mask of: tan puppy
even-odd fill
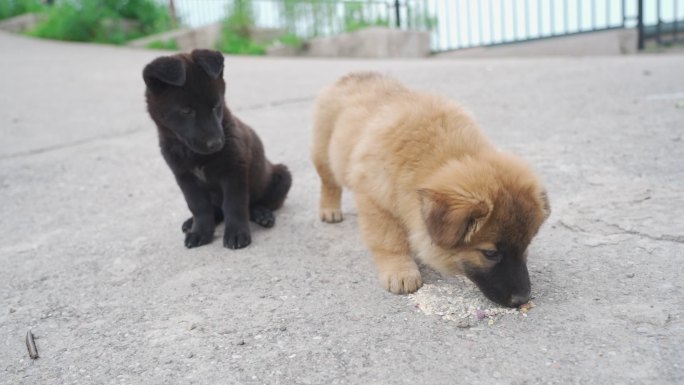
[[[464,274],[475,283],[486,296],[497,303],[515,307],[528,301],[530,294],[530,283],[526,263],[526,248],[550,212],[545,191],[537,177],[525,163],[517,157],[498,151],[483,134],[471,117],[458,105],[442,98],[409,90],[394,79],[374,73],[352,73],[321,93],[317,102],[312,151],[312,157],[321,180],[320,217],[324,222],[341,222],[341,189],[344,185],[354,192],[362,234],[374,257],[382,284],[392,293],[412,293],[422,286],[421,275],[411,253],[444,275]]]

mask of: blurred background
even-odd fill
[[[534,45],[531,54],[633,53],[640,50],[655,51],[680,45],[684,34],[684,0],[1,0],[0,12],[0,28],[45,38],[129,45],[173,50],[206,47],[216,48],[230,54],[336,56],[424,56],[445,53],[456,55],[530,53],[529,44],[543,40],[553,42]],[[370,28],[374,33],[346,41],[316,40],[361,32]],[[368,39],[385,48],[355,49],[329,47],[331,43],[350,46],[368,43]],[[328,47],[324,49],[311,47],[314,40]],[[574,51],[562,45],[585,46]]]

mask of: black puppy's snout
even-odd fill
[[[512,294],[510,298],[509,303],[511,307],[518,307],[528,302],[530,298],[530,294],[519,295],[521,294]]]
[[[211,151],[217,151],[222,148],[223,144],[223,140],[219,138],[214,138],[216,139],[211,139],[206,142],[206,148]]]

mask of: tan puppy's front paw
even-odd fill
[[[320,217],[323,222],[332,223],[337,223],[342,221],[343,219],[342,213],[340,209],[339,209],[320,208]]]
[[[408,268],[380,270],[380,280],[384,287],[389,291],[395,294],[409,294],[418,290],[422,285],[422,278],[420,272],[417,267],[410,267]]]

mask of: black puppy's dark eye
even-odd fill
[[[497,262],[501,260],[502,256],[502,254],[497,250],[481,250],[482,254],[488,259]]]
[[[180,112],[185,115],[190,115],[194,113],[194,110],[192,108],[188,107],[180,109]]]

